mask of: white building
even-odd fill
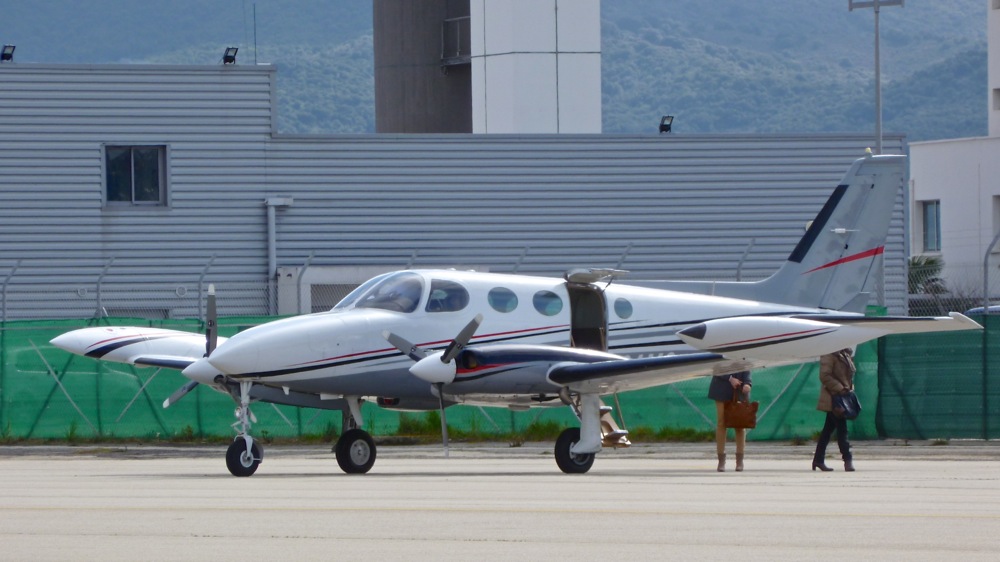
[[[989,137],[918,142],[910,144],[910,255],[940,257],[944,263],[943,278],[948,289],[955,296],[983,298],[983,266],[989,246],[1000,231],[1000,0],[986,0],[988,4],[988,41]],[[1000,293],[1000,242],[991,249],[987,271],[989,292],[994,300]]]

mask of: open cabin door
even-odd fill
[[[604,290],[590,283],[583,283],[567,282],[566,286],[569,295],[571,318],[571,346],[578,348],[607,351],[607,305]]]

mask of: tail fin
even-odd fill
[[[895,201],[903,180],[906,157],[899,155],[869,155],[854,162],[782,267],[773,276],[758,282],[720,282],[707,285],[701,291],[691,285],[670,283],[670,288],[703,292],[724,296],[810,307],[856,312],[863,310],[869,299],[865,289],[883,252]]]

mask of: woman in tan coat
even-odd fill
[[[726,461],[725,446],[727,435],[727,430],[724,413],[726,403],[733,399],[734,393],[741,395],[743,400],[749,400],[752,381],[750,370],[727,375],[713,376],[709,386],[708,397],[716,402],[717,417],[716,432],[716,438],[718,462],[717,471],[724,472]],[[735,429],[736,453],[736,463],[735,470],[739,472],[744,470],[744,456],[746,437],[746,429]]]
[[[834,430],[836,430],[838,444],[845,466],[845,471],[854,471],[847,429],[846,419],[833,413],[832,396],[853,390],[853,382],[855,367],[850,349],[844,349],[834,353],[825,355],[820,358],[819,376],[821,384],[817,409],[826,413],[825,423],[818,440],[812,466],[812,470],[832,471],[833,469],[825,465],[825,455],[827,446]]]

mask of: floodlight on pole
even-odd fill
[[[882,154],[882,111],[880,65],[879,13],[881,7],[897,6],[904,7],[904,0],[849,0],[849,12],[858,9],[873,8],[874,14],[874,48],[875,70],[876,100],[876,154]]]

